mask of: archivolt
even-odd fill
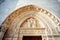
[[[55,16],[46,10],[35,6],[33,5],[27,5],[29,6],[25,6],[16,10],[10,14],[2,24],[3,28],[2,26],[2,32],[6,32],[6,31],[10,26],[11,24],[14,20],[15,19],[20,15],[22,15],[22,13],[30,11],[36,11],[44,14],[48,16],[56,25],[56,26],[60,26],[59,19]],[[24,15],[23,14],[23,16],[24,16]]]

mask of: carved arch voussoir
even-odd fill
[[[49,12],[45,10],[34,5],[27,5],[29,6],[25,6],[14,11],[8,16],[2,24],[3,25],[2,30],[4,32],[8,29],[13,20],[22,13],[28,11],[33,10],[42,12],[49,16],[53,21],[55,19],[56,22],[56,18],[58,23],[56,25],[59,23],[60,24],[58,19],[53,15]]]

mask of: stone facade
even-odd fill
[[[25,6],[23,7],[18,9],[10,14],[2,24],[1,27],[2,25],[2,30],[0,30],[4,33],[3,40],[22,40],[22,37],[25,36],[40,36],[38,35],[42,36],[42,40],[59,40],[60,38],[60,29],[59,31],[60,25],[60,20],[53,14],[47,10],[36,6],[34,5],[27,5],[29,6]]]

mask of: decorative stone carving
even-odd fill
[[[57,33],[57,29],[55,29],[55,26],[59,27],[60,26],[60,22],[59,19],[56,16],[50,13],[51,13],[41,8],[37,7],[33,5],[28,5],[28,6],[23,7],[16,10],[16,11],[12,12],[6,19],[2,24],[4,26],[2,27],[2,32],[6,32],[7,31],[7,33],[5,34],[7,37],[10,37],[11,40],[15,40],[15,39],[18,40],[22,38],[21,36],[23,36],[25,34],[25,35],[28,35],[28,34],[31,35],[31,34],[37,34],[37,35],[40,35],[41,34],[45,40],[47,39],[48,40],[48,35],[53,35],[54,33],[59,34]],[[25,29],[25,30],[23,30],[21,28],[25,28],[25,25],[28,25],[28,26],[26,26],[28,30]],[[49,34],[48,31],[52,33]],[[40,28],[36,27],[39,26]],[[9,38],[5,39],[8,40]],[[43,27],[46,27],[43,29]],[[31,14],[30,12],[32,12]],[[30,28],[30,30],[28,28]],[[36,29],[34,30],[34,28]],[[38,31],[37,29],[39,29]],[[54,28],[51,28],[54,27]],[[36,18],[34,19],[34,18]],[[46,29],[44,30],[44,29]],[[50,29],[48,30],[48,29]],[[4,36],[4,37],[6,37]],[[53,37],[53,38],[55,38]],[[33,11],[33,12],[32,11]],[[58,21],[57,20],[58,20]],[[42,27],[42,28],[41,27]],[[33,28],[33,29],[32,28]],[[7,30],[8,30],[8,31]],[[32,30],[32,31],[31,30]],[[10,34],[9,34],[10,33]],[[22,34],[22,35],[21,35]],[[21,38],[20,38],[21,37]],[[52,39],[51,40],[52,40]]]

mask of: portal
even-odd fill
[[[23,40],[42,40],[42,37],[40,36],[23,36]]]

